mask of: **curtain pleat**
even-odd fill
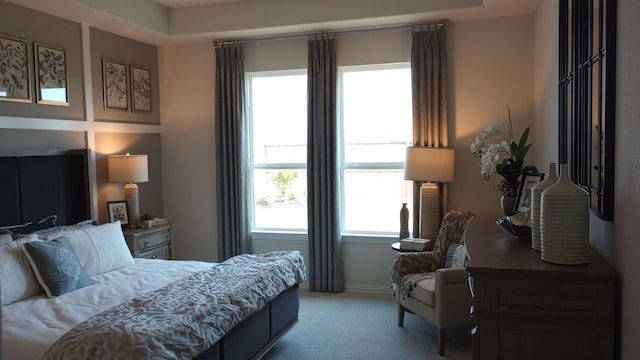
[[[344,290],[344,286],[340,238],[338,190],[337,146],[336,81],[337,77],[336,56],[336,41],[334,36],[323,36],[310,37],[308,44],[308,134],[307,142],[308,150],[307,158],[308,206],[308,248],[309,290],[316,291],[339,292]]]
[[[246,187],[246,179],[242,172],[244,162],[245,134],[243,114],[244,110],[244,70],[242,48],[240,43],[222,45],[215,48],[216,58],[216,97],[215,101],[216,111],[215,117],[216,161],[216,174],[218,255],[219,261],[223,261],[233,256],[251,251],[251,247],[247,221],[247,208],[244,196]]]
[[[447,64],[446,41],[446,28],[442,26],[433,26],[426,29],[417,30],[412,32],[411,68],[412,72],[413,120],[413,127],[414,131],[413,146],[447,147],[448,143],[447,124]]]
[[[413,146],[434,147],[444,147],[448,146],[447,75],[446,26],[440,25],[432,25],[423,27],[417,27],[412,32],[411,64],[412,82],[413,126]],[[414,186],[413,209],[419,209],[419,185],[417,181]],[[414,236],[419,235],[419,211],[413,211]],[[440,184],[441,191],[446,191],[446,184]],[[445,203],[441,209],[446,209]]]

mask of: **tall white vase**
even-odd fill
[[[587,193],[578,186],[572,183],[569,178],[567,164],[560,164],[560,175],[557,183],[550,186],[542,192],[541,199],[540,225],[541,233],[541,254],[542,260],[552,263],[570,265],[583,264],[589,262],[589,221],[588,198]]]
[[[541,249],[541,238],[540,221],[541,199],[542,192],[550,186],[555,184],[558,179],[556,169],[556,164],[552,162],[549,165],[546,179],[539,183],[531,189],[531,233],[532,241],[531,245],[533,249],[540,251]]]

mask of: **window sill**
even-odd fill
[[[308,237],[306,232],[267,231],[256,231],[251,233],[251,240],[256,241],[282,240],[289,241],[307,241]],[[389,235],[365,234],[342,234],[342,243],[353,243],[376,244],[383,244],[387,245],[397,241],[397,236]]]

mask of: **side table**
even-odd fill
[[[175,224],[168,224],[150,228],[126,229],[124,233],[127,244],[133,256],[136,257],[154,259],[166,259],[170,260],[172,257],[172,230]]]
[[[418,252],[431,251],[429,250],[425,250],[423,251],[419,250],[405,249],[401,249],[400,247],[400,243],[399,241],[391,244],[391,247],[395,250],[401,252]],[[431,241],[433,240],[428,240]]]

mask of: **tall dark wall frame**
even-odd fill
[[[571,179],[588,192],[590,208],[594,214],[606,221],[614,220],[615,102],[617,0],[561,0],[559,6],[559,163],[569,163],[571,171]]]

